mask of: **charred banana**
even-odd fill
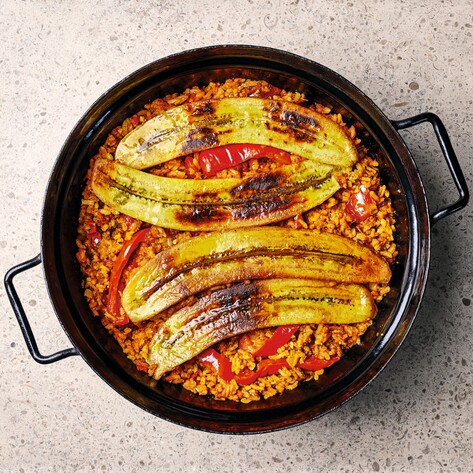
[[[308,161],[293,165],[285,166],[280,170],[261,174],[250,178],[236,179],[210,179],[202,180],[167,178],[153,175],[107,159],[100,158],[96,161],[92,176],[92,187],[97,197],[114,209],[123,213],[151,224],[173,229],[193,231],[200,230],[205,231],[255,226],[280,221],[306,211],[322,203],[340,189],[337,179],[331,175],[333,169],[326,165],[318,165]]]
[[[335,235],[278,227],[258,227],[239,231],[215,232],[191,238],[160,253],[136,271],[129,280],[122,294],[122,305],[132,322],[138,322],[152,317],[189,296],[219,285],[247,280],[277,278],[295,278],[353,283],[388,282],[391,275],[388,263],[368,248],[350,239]]]
[[[351,284],[347,285],[334,285],[326,282],[296,279],[268,279],[247,284],[243,283],[219,290],[200,299],[191,306],[182,308],[165,321],[158,330],[149,345],[148,362],[155,370],[153,375],[157,380],[164,374],[192,358],[219,341],[256,329],[291,324],[319,324],[323,323],[340,324],[357,323],[370,320],[376,315],[376,306],[369,291],[363,286]]]
[[[116,150],[115,160],[138,169],[145,169],[175,158],[211,148],[234,143],[249,143],[272,146],[317,162],[347,169],[357,161],[356,149],[342,127],[327,117],[313,110],[289,102],[256,98],[223,98],[185,104],[167,110],[136,128],[121,140]]]

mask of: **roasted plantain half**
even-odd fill
[[[214,99],[181,105],[165,111],[136,128],[121,140],[115,154],[115,160],[138,169],[145,169],[178,157],[211,148],[234,143],[249,143],[272,146],[320,163],[345,168],[352,166],[357,160],[356,149],[342,127],[327,117],[311,109],[286,101],[246,97]]]
[[[284,227],[268,226],[199,235],[161,252],[133,273],[122,294],[122,304],[131,321],[136,322],[154,317],[166,309],[190,296],[219,285],[248,280],[275,278],[295,278],[352,283],[388,282],[391,276],[389,264],[367,247],[345,237],[306,230],[297,230]]]
[[[298,279],[267,279],[246,284],[242,283],[218,290],[192,304],[177,311],[162,324],[150,342],[147,361],[152,366],[154,379],[159,379],[162,375],[194,357],[213,344],[230,337],[261,328],[292,324],[318,324],[325,323],[338,324],[357,323],[370,320],[376,315],[376,306],[369,291],[363,286],[352,284],[331,284],[327,282]]]

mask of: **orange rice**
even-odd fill
[[[114,129],[91,161],[82,200],[78,225],[77,258],[83,273],[84,294],[94,315],[101,318],[103,324],[137,368],[152,376],[154,370],[146,362],[148,345],[161,321],[153,319],[135,324],[115,326],[106,310],[110,273],[115,260],[125,241],[129,240],[139,229],[149,225],[113,210],[98,199],[91,189],[90,178],[95,159],[102,156],[112,159],[119,141],[135,127],[171,107],[194,101],[213,98],[254,96],[284,100],[306,105],[304,96],[297,92],[287,92],[262,81],[243,79],[230,79],[223,83],[211,83],[204,87],[194,87],[153,101]],[[363,143],[363,131],[358,123],[345,123],[344,113],[322,104],[311,104],[313,108],[341,125],[356,146],[359,158],[354,168],[339,179],[341,189],[317,208],[277,224],[298,229],[303,228],[343,235],[370,246],[392,264],[397,254],[394,238],[395,220],[388,190],[379,178],[379,159],[375,151],[367,149]],[[195,357],[162,377],[167,382],[179,384],[196,394],[210,396],[216,399],[248,402],[270,397],[295,388],[303,381],[317,380],[324,370],[309,371],[298,368],[297,363],[313,356],[323,360],[342,355],[354,345],[359,343],[372,321],[349,325],[302,325],[287,344],[279,348],[273,359],[286,358],[291,368],[282,368],[278,374],[261,377],[251,384],[242,386],[233,379],[228,382],[221,379],[212,367],[205,366]],[[274,332],[274,328],[255,330],[245,336],[236,336],[218,343],[214,348],[230,360],[233,372],[237,374],[246,369],[254,370],[261,358],[252,355]],[[150,233],[134,254],[123,275],[125,282],[137,266],[164,249],[190,237],[190,233],[152,226]],[[171,177],[203,179],[196,154],[185,162],[185,157],[172,160],[150,170],[154,174]],[[367,190],[376,207],[372,215],[362,222],[357,222],[346,212],[346,204],[352,194],[359,191],[362,185]],[[262,158],[248,161],[233,168],[219,172],[216,177],[244,177],[278,167],[278,163]],[[389,291],[389,285],[372,284],[369,288],[378,303]],[[186,303],[191,303],[196,298],[190,297]]]

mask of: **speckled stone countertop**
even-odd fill
[[[468,180],[473,183],[473,2],[469,0],[418,1],[412,0],[239,1],[191,0],[184,2],[165,0],[141,1],[3,0],[0,10],[0,160],[0,272],[39,253],[42,198],[56,157],[70,130],[92,102],[121,78],[151,61],[182,50],[215,44],[255,44],[283,49],[325,64],[359,86],[392,120],[431,110],[443,119]],[[79,356],[46,366],[39,365],[30,358],[2,284],[0,288],[0,471],[80,472],[99,471],[260,472],[473,472],[473,422],[472,205],[434,226],[430,276],[422,307],[405,343],[384,371],[359,395],[324,418],[284,431],[253,436],[227,436],[198,432],[163,421],[134,406],[105,384]],[[432,210],[457,198],[454,186],[430,127],[423,125],[402,133],[421,171]],[[48,353],[69,345],[50,304],[39,266],[18,277],[17,286],[42,351]]]

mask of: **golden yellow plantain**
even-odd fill
[[[132,131],[121,140],[116,150],[115,160],[138,169],[145,169],[178,157],[187,155],[197,151],[235,143],[248,143],[273,146],[316,162],[344,168],[352,166],[357,160],[356,149],[342,127],[327,117],[313,110],[285,101],[247,97],[214,99],[191,103],[171,108],[146,122]]]
[[[296,279],[268,279],[247,284],[243,283],[219,290],[200,299],[192,305],[178,310],[160,326],[150,343],[147,362],[155,368],[153,376],[158,379],[164,374],[192,358],[219,341],[256,329],[291,324],[346,324],[364,322],[372,319],[376,313],[376,306],[369,291],[363,286],[351,284],[334,285],[326,282]]]
[[[251,228],[237,231],[216,232],[194,237],[162,252],[134,272],[122,293],[122,304],[131,321],[136,322],[151,318],[189,296],[219,285],[254,279],[283,278],[298,278],[353,283],[388,282],[391,275],[388,263],[369,248],[344,237],[307,230],[298,230],[272,226]]]
[[[194,231],[200,230],[206,231],[254,226],[281,221],[306,211],[322,203],[339,189],[338,181],[331,174],[333,170],[330,166],[315,164],[307,161],[294,165],[285,166],[278,170],[257,175],[250,178],[210,179],[202,180],[180,179],[156,176],[107,159],[100,158],[96,161],[92,176],[92,187],[96,195],[105,203],[116,210],[145,222],[171,229]]]

